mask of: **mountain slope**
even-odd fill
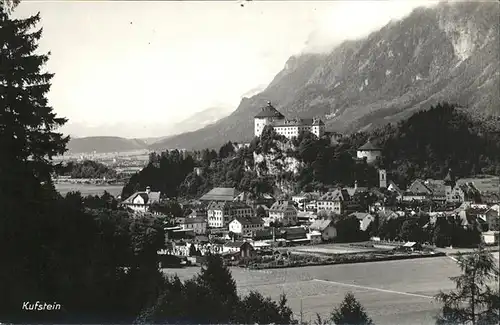
[[[68,153],[90,153],[95,151],[97,153],[122,152],[146,149],[148,148],[147,144],[143,141],[138,139],[128,139],[117,137],[110,137],[102,136],[100,137],[89,137],[70,139],[70,140],[67,146],[68,150]]]
[[[244,98],[235,112],[214,124],[197,131],[179,135],[157,143],[157,148],[195,148],[216,147],[227,141],[249,141],[253,134],[253,117],[269,99],[285,116],[321,116],[325,121],[328,129],[343,132],[351,132],[370,128],[407,117],[418,110],[425,109],[441,101],[449,101],[465,107],[476,117],[500,114],[499,69],[498,65],[499,41],[499,4],[495,2],[459,2],[455,3],[442,3],[432,8],[418,8],[402,20],[390,23],[381,29],[360,40],[344,42],[326,54],[304,54],[290,58],[283,69],[263,92],[250,98]]]
[[[178,134],[178,133],[194,131],[206,126],[214,123],[223,118],[227,116],[231,113],[233,109],[226,107],[210,107],[196,113],[180,122],[176,123],[173,129],[173,134]]]

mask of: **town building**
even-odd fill
[[[321,195],[317,192],[308,192],[306,193],[302,192],[302,193],[292,196],[292,200],[297,206],[300,211],[307,211],[307,204],[318,199]]]
[[[312,224],[312,223],[318,219],[317,213],[314,211],[298,211],[297,215],[298,223],[302,225]]]
[[[401,201],[403,197],[404,191],[400,189],[398,185],[396,184],[391,180],[388,183],[387,189],[388,191],[393,193],[396,195],[396,199],[399,201]]]
[[[191,212],[188,217],[191,218],[195,218],[197,217],[206,219],[207,217],[207,211],[205,208],[199,207],[198,208],[194,208]]]
[[[297,214],[297,210],[292,201],[286,200],[278,200],[273,204],[269,210],[269,216],[264,219],[265,226],[269,226],[271,222],[278,222],[285,226],[292,225],[296,225],[298,221]]]
[[[402,199],[405,201],[410,201],[417,200],[415,201],[429,200],[440,201],[444,202],[447,198],[447,189],[446,182],[442,180],[438,180],[428,179],[427,180],[415,179],[404,194]]]
[[[252,257],[256,254],[255,249],[249,242],[243,242],[240,241],[236,242],[229,242],[223,245],[222,252],[222,254],[236,254],[238,259],[241,258],[248,258]]]
[[[251,237],[254,232],[264,229],[264,223],[261,218],[253,217],[249,218],[235,217],[229,224],[229,231],[236,234],[241,235],[244,237]]]
[[[345,203],[349,201],[350,197],[348,191],[345,189],[337,189],[326,193],[320,197],[317,201],[317,212],[324,211],[328,212],[330,211],[334,213],[339,215],[344,213],[345,207]]]
[[[337,230],[334,226],[332,220],[328,219],[320,219],[322,220],[317,220],[311,224],[310,228],[309,226],[310,231],[316,231],[320,233],[322,241],[328,241],[332,240],[337,237]]]
[[[302,242],[306,242],[310,240],[307,236],[307,231],[305,228],[301,227],[285,227],[280,229],[280,237],[282,238],[288,242],[295,242],[297,243]]]
[[[486,244],[492,245],[494,244],[498,245],[500,236],[500,232],[498,231],[489,231],[482,233],[483,242]]]
[[[355,217],[359,220],[360,224],[360,230],[365,231],[367,230],[369,225],[375,220],[374,216],[368,213],[364,213],[356,212],[349,215]]]
[[[281,113],[269,102],[268,102],[254,118],[254,136],[259,137],[266,126],[272,126],[276,133],[284,136],[289,139],[296,137],[303,131],[308,131],[314,134],[318,137],[322,137],[325,132],[325,126],[323,121],[318,118],[313,118],[305,119],[297,118],[289,120]]]
[[[160,199],[161,192],[150,191],[152,189],[148,186],[145,191],[137,192],[132,195],[122,202],[121,201],[121,205],[130,209],[137,213],[145,213],[150,211],[151,205],[155,203],[159,203]]]
[[[196,234],[205,234],[207,230],[207,222],[205,218],[203,217],[187,217],[189,218],[184,218],[184,219],[180,224],[183,230],[191,230]]]
[[[253,209],[245,203],[239,202],[220,202],[214,201],[209,204],[207,209],[208,223],[209,228],[220,228],[227,227],[229,223],[232,219],[236,217],[245,218],[252,218],[254,215]]]
[[[357,158],[362,160],[365,159],[369,164],[373,163],[378,159],[382,158],[382,149],[376,145],[370,140],[369,139],[366,143],[357,150]]]

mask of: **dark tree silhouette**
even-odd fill
[[[459,254],[457,258],[457,262],[462,272],[460,276],[450,278],[456,285],[456,290],[448,293],[441,292],[436,296],[436,300],[443,303],[441,314],[437,318],[436,324],[445,325],[457,324],[488,325],[498,324],[500,317],[500,293],[498,289],[499,271],[493,256],[491,253],[480,246],[474,253],[467,255]]]
[[[366,313],[363,306],[356,300],[353,294],[349,292],[346,295],[342,303],[336,308],[332,312],[329,319],[323,319],[318,313],[315,322],[316,325],[326,325],[330,324],[341,325],[373,325],[373,321],[371,319]]]

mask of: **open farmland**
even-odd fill
[[[433,258],[322,266],[312,266],[283,269],[257,270],[249,270],[241,268],[232,268],[232,272],[237,284],[239,293],[245,294],[252,290],[256,290],[267,296],[277,299],[282,292],[286,293],[291,307],[298,318],[302,299],[303,315],[305,321],[314,321],[316,313],[326,316],[340,303],[347,292],[351,291],[364,306],[376,324],[434,324],[434,318],[440,307],[432,298],[440,290],[450,290],[455,288],[449,277],[459,275],[459,269],[455,262],[449,257],[437,257]],[[177,273],[181,279],[190,278],[198,272],[200,268],[189,268],[185,269],[164,269],[167,274]]]
[[[83,196],[92,195],[102,195],[106,191],[115,197],[120,196],[124,185],[105,185],[83,184],[56,183],[55,186],[56,190],[62,195],[64,195],[69,192],[75,191],[79,191]]]
[[[305,246],[298,246],[285,249],[292,252],[303,253],[309,253],[316,254],[314,253],[327,254],[349,254],[356,253],[377,252],[391,250],[395,247],[393,246],[386,248],[379,248],[356,246],[352,246],[348,244],[323,244],[325,245]]]

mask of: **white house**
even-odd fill
[[[264,223],[262,219],[255,217],[249,218],[235,217],[229,224],[229,231],[246,237],[252,236],[255,231],[262,230],[264,229]]]
[[[207,209],[208,223],[209,228],[220,228],[227,227],[229,223],[233,218],[237,217],[246,218],[250,218],[254,216],[254,213],[252,208],[246,204],[238,201],[224,202],[220,201],[216,203],[215,201],[210,203]]]
[[[293,201],[285,200],[278,200],[273,204],[269,210],[269,216],[264,219],[265,226],[268,228],[271,222],[280,222],[285,226],[296,225],[298,221],[297,214],[297,210],[294,206]]]
[[[160,192],[152,192],[149,186],[147,186],[145,191],[141,192],[136,192],[121,203],[123,206],[131,209],[135,212],[140,213],[144,213],[149,211],[152,204],[160,202]]]

